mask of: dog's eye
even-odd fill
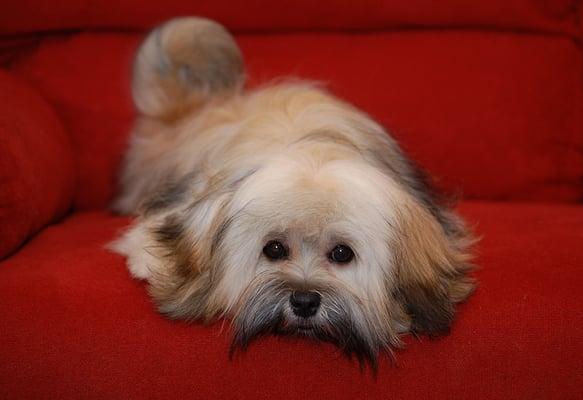
[[[350,262],[354,257],[354,253],[351,248],[345,245],[339,244],[330,252],[328,256],[330,260],[335,263],[341,263],[341,264]]]
[[[270,241],[264,246],[263,251],[264,255],[269,259],[273,261],[285,258],[289,254],[286,248],[281,242],[275,241]]]

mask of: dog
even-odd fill
[[[116,212],[137,216],[132,226],[113,245],[114,250],[127,257],[127,265],[133,277],[148,281],[150,293],[160,311],[171,318],[210,322],[223,318],[233,321],[232,351],[246,348],[253,339],[266,334],[299,335],[336,344],[347,355],[375,366],[379,353],[401,347],[401,335],[408,333],[434,335],[447,332],[454,318],[456,305],[468,298],[476,284],[468,274],[472,269],[471,250],[474,239],[460,217],[431,187],[425,174],[410,161],[392,137],[365,113],[331,95],[317,84],[298,81],[282,82],[250,91],[244,89],[245,71],[242,55],[231,35],[220,25],[204,18],[187,17],[170,20],[152,31],[138,50],[133,71],[132,94],[138,114],[121,176],[121,193],[114,205]]]

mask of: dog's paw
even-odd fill
[[[153,30],[140,47],[135,61],[132,88],[134,101],[139,112],[147,116],[166,119],[172,119],[180,116],[183,112],[201,106],[214,96],[231,94],[241,89],[244,79],[244,65],[241,53],[232,36],[218,23],[203,18],[193,17],[183,17],[171,20]]]
[[[146,224],[138,222],[132,227],[121,237],[107,246],[110,250],[127,257],[127,265],[129,272],[135,278],[143,280],[147,280],[151,277],[154,267],[160,263],[160,259],[156,254],[156,248],[152,242]]]

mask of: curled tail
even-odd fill
[[[139,48],[134,65],[132,88],[133,99],[139,113],[145,116],[169,120],[178,118],[185,112],[201,106],[215,96],[227,96],[239,90],[244,83],[244,65],[241,53],[233,38],[224,27],[210,20],[196,17],[183,17],[169,20],[152,31]]]

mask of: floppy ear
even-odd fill
[[[470,295],[474,288],[474,281],[465,275],[471,270],[472,266],[469,262],[470,256],[468,248],[473,242],[469,235],[460,233],[466,231],[458,218],[444,210],[443,215],[451,220],[448,222],[457,225],[455,237],[448,235],[442,226],[430,212],[414,201],[399,209],[398,225],[393,247],[397,265],[397,285],[396,296],[410,318],[410,330],[431,335],[448,332],[454,316],[456,303],[463,301]]]
[[[185,111],[201,106],[214,96],[231,94],[241,88],[244,80],[242,56],[235,41],[225,28],[213,21],[198,17],[182,17],[173,19],[161,25],[151,32],[139,49],[135,61],[133,74],[132,91],[135,104],[139,112],[145,116],[164,119],[175,119]]]
[[[392,245],[397,269],[396,291],[395,295],[410,319],[410,327],[412,331],[434,334],[445,332],[449,329],[455,313],[455,304],[465,300],[473,290],[476,283],[466,275],[473,267],[469,261],[471,257],[470,249],[475,240],[465,227],[463,221],[447,207],[447,203],[432,186],[430,178],[413,161],[409,159],[391,136],[378,125],[375,130],[362,129],[371,145],[364,148],[365,152],[395,181],[406,191],[404,203],[395,206],[398,221]]]
[[[222,180],[210,186],[202,193],[195,196],[191,194],[182,195],[180,204],[167,204],[165,208],[158,208],[162,205],[154,200],[156,208],[145,210],[130,230],[120,239],[112,245],[112,249],[127,257],[128,268],[134,277],[147,280],[150,285],[150,292],[161,312],[175,318],[198,319],[209,320],[221,312],[220,306],[214,298],[214,288],[219,278],[220,270],[217,266],[219,260],[213,250],[227,223],[226,210],[233,192]],[[167,194],[160,194],[160,198],[166,198]]]

